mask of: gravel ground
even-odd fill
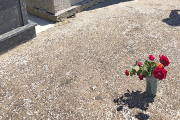
[[[180,64],[180,28],[178,11],[180,8],[180,4],[179,0],[141,0],[131,1],[109,0],[86,11],[79,13],[73,18],[68,19],[63,22],[55,24],[55,27],[41,33],[35,38],[5,53],[0,56],[0,119],[13,120],[42,120],[94,120],[98,119],[103,120],[137,120],[180,120],[180,72],[179,68]],[[140,81],[137,76],[130,77],[124,76],[124,71],[132,66],[136,60],[142,62],[148,59],[148,54],[153,54],[158,62],[158,56],[164,54],[169,58],[171,64],[167,67],[168,73],[167,78],[159,82],[157,96],[154,98],[147,97],[145,93],[145,80]]]

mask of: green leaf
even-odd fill
[[[156,67],[156,62],[150,62],[150,67],[149,65],[148,72],[149,72],[148,76],[151,76],[153,71]]]
[[[133,71],[130,71],[130,76],[134,75],[133,74]]]
[[[144,63],[146,66],[150,66],[150,62],[146,60]]]
[[[136,70],[134,69],[132,69],[133,76],[134,75],[136,74]]]
[[[138,65],[138,61],[135,61],[137,62],[133,65],[136,66]]]
[[[153,73],[149,72],[148,77],[152,76],[152,74]]]
[[[154,62],[152,65],[152,69],[154,70],[155,69],[157,65],[155,64],[158,64]]]
[[[150,62],[149,61],[145,61],[142,67],[142,75],[146,77],[149,75]]]
[[[145,77],[149,76],[148,75],[148,71],[142,71],[142,75]]]
[[[148,65],[146,64],[145,63],[142,67],[142,71],[148,71]]]
[[[142,71],[141,69],[137,71],[137,75],[139,75],[143,72]]]

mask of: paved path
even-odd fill
[[[179,18],[178,11],[174,11],[180,9],[180,4],[179,0],[144,0],[121,2],[113,1],[112,6],[109,0],[102,4],[76,15],[76,17],[69,19],[61,23],[57,23],[55,27],[41,33],[34,39],[15,48],[0,56],[0,119],[6,119],[19,120],[24,119],[31,120],[60,120],[76,120],[106,119],[113,120],[135,119],[166,120],[176,120],[180,119],[180,87],[180,72],[179,68],[180,64],[180,27],[178,24]],[[158,87],[158,95],[153,99],[147,98],[143,93],[145,90],[145,80],[140,81],[137,76],[131,77],[126,77],[123,72],[132,66],[136,60],[143,62],[147,59],[149,54],[153,54],[158,62],[158,55],[167,55],[171,63],[167,68],[168,72],[167,78],[159,82]],[[121,95],[127,104],[121,106],[116,104],[117,100]]]

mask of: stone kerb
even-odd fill
[[[25,1],[23,0],[0,0],[0,23],[1,27],[0,32],[0,53],[5,51],[21,43],[34,37],[35,37],[35,26],[36,24],[30,21],[28,21],[26,7]],[[30,32],[27,32],[28,31]],[[27,36],[24,36],[25,35]]]

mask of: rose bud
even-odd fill
[[[162,55],[162,56],[159,55],[160,60],[159,60],[163,65],[165,67],[169,65],[169,60],[166,56]]]
[[[126,69],[125,73],[128,77],[129,74],[129,71],[127,70]]]
[[[143,80],[144,76],[143,75],[139,75],[139,79],[142,80]]]
[[[138,62],[138,66],[141,67],[143,64],[140,62]]]
[[[152,61],[156,58],[151,54],[150,56],[149,54],[149,59]]]

